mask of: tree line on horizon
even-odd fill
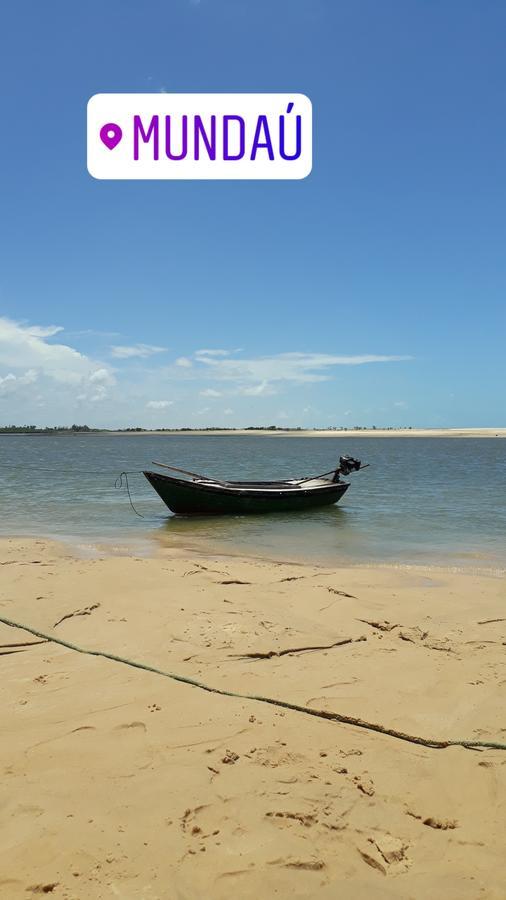
[[[215,426],[201,427],[161,428],[144,428],[139,426],[113,429],[91,427],[87,425],[80,425],[74,424],[70,426],[47,426],[41,427],[34,425],[0,425],[0,434],[69,434],[121,432],[123,433],[175,432],[189,433],[193,432],[240,431],[280,431],[284,432],[321,431],[350,431],[377,430],[377,426],[362,426],[356,425],[351,427],[339,426],[315,427],[311,428],[278,426],[274,425],[248,426],[243,428]],[[381,426],[381,430],[411,430],[413,426]]]

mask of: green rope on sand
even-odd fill
[[[181,675],[164,671],[144,663],[128,659],[109,652],[84,648],[62,639],[42,632],[25,625],[0,616],[0,622],[8,626],[25,631],[37,637],[86,655],[101,657],[178,681],[211,693],[239,699],[259,702],[339,723],[353,726],[386,735],[403,741],[433,749],[442,749],[454,746],[459,746],[469,749],[478,749],[482,748],[506,750],[506,744],[490,741],[462,740],[448,740],[428,739],[412,735],[374,723],[370,723],[356,717],[307,707],[273,698],[250,694],[236,692],[210,686],[197,680]]]

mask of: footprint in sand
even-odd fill
[[[366,844],[357,848],[360,855],[365,863],[385,875],[390,874],[399,874],[406,871],[412,863],[407,854],[409,845],[402,840],[387,833],[378,833],[373,837],[369,837]]]
[[[429,816],[425,817],[410,810],[407,810],[407,814],[413,818],[420,820],[422,824],[433,829],[446,831],[455,829],[459,827],[459,821],[436,816]]]
[[[115,726],[115,730],[121,730],[140,729],[145,732],[148,730],[145,723],[141,721],[134,721],[130,723],[125,723]]]
[[[227,749],[225,755],[222,759],[222,763],[227,764],[235,764],[240,758],[238,754],[231,750]]]
[[[368,796],[373,796],[375,792],[375,789],[372,781],[369,777],[365,776],[354,776],[353,781],[360,792]]]
[[[205,809],[207,805],[199,805],[193,809],[187,808],[181,818],[181,828],[183,832],[192,831],[193,834],[198,832],[193,832],[193,828],[195,827],[195,818],[201,811]]]
[[[208,805],[200,805],[193,809],[187,808],[180,820],[181,828],[184,834],[188,836],[191,842],[187,853],[194,855],[197,849],[201,852],[205,852],[207,848],[206,843],[209,839],[216,839],[220,834],[220,829],[207,826],[206,831],[203,826],[196,821],[201,812],[208,808]],[[221,842],[219,840],[215,840],[216,845]]]
[[[321,871],[326,867],[326,863],[320,859],[299,860],[297,859],[285,859],[284,858],[273,860],[268,862],[268,865],[275,866],[280,866],[286,868],[307,871]]]
[[[409,628],[404,628],[398,632],[398,636],[401,640],[430,649],[451,653],[454,649],[448,638],[444,637],[441,639],[431,637],[428,632],[423,630],[417,626]]]
[[[272,818],[277,821],[279,820],[286,821],[287,825],[289,823],[296,822],[305,827],[308,828],[318,823],[318,818],[314,815],[288,811],[271,811],[266,813],[266,817]]]
[[[53,892],[58,885],[58,881],[53,883],[39,884],[32,885],[26,888],[26,891],[35,894],[48,894]]]
[[[280,766],[293,765],[299,763],[306,763],[307,761],[304,755],[295,753],[273,746],[255,749],[254,763],[269,768],[276,768]]]
[[[452,830],[458,827],[458,822],[455,820],[444,819],[436,817],[431,816],[422,820],[424,825],[439,830]]]

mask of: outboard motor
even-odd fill
[[[333,482],[338,482],[340,479],[340,475],[347,476],[354,471],[359,471],[362,466],[361,461],[350,456],[341,456],[339,460],[339,467],[337,468],[333,478]]]

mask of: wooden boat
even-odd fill
[[[299,511],[336,504],[348,489],[349,483],[342,481],[341,477],[364,468],[359,460],[345,456],[340,458],[338,468],[321,475],[286,481],[221,481],[160,463],[153,464],[178,473],[179,477],[154,471],[144,471],[144,475],[169,509],[176,514],[187,515],[260,514],[258,513]],[[189,476],[182,479],[181,475]]]

